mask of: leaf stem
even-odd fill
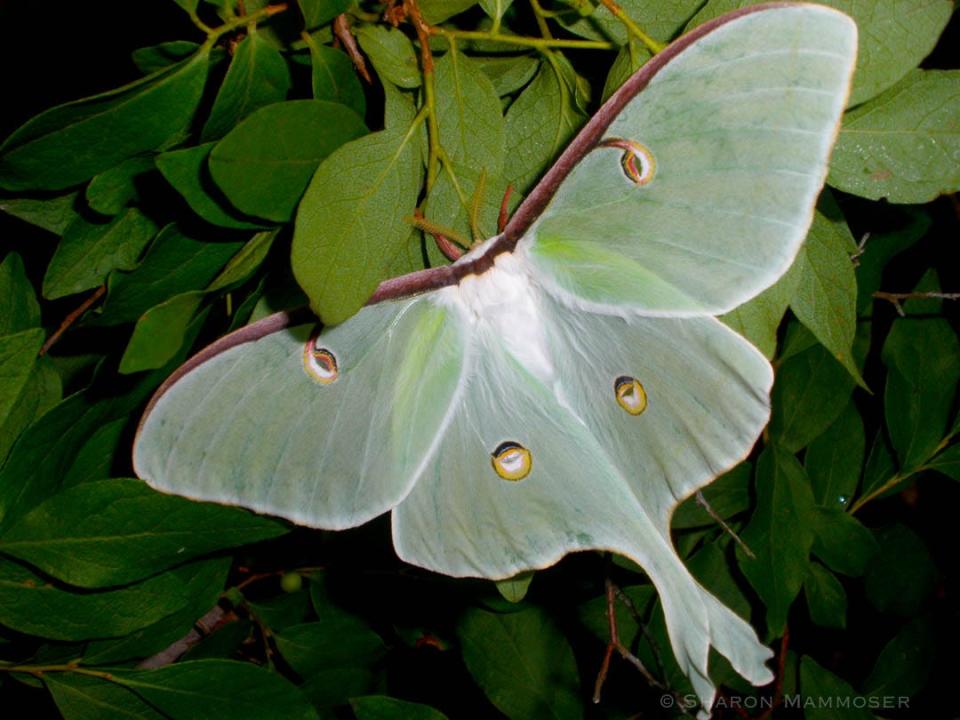
[[[72,672],[77,674],[95,677],[110,681],[114,681],[114,676],[110,672],[89,669],[81,667],[78,661],[72,661],[68,663],[39,665],[10,665],[0,664],[0,672],[29,674],[39,678],[45,673],[54,672]]]
[[[655,55],[664,49],[666,45],[655,40],[640,28],[614,0],[599,0],[626,28],[628,32],[637,38]]]
[[[251,24],[256,24],[288,9],[288,5],[284,3],[273,5],[268,5],[260,9],[249,14],[245,14],[228,20],[216,28],[208,28],[207,33],[207,40],[205,44],[209,46],[215,44],[222,36]]]
[[[98,288],[74,310],[66,316],[57,329],[44,343],[39,352],[39,356],[44,356],[68,329],[105,294],[107,289],[106,285],[103,285]]]
[[[420,45],[425,105],[427,110],[429,157],[428,155],[426,188],[427,194],[435,183],[438,171],[440,142],[438,125],[436,115],[436,102],[434,82],[434,66],[432,54],[429,44],[429,39],[432,29],[423,18],[416,0],[403,0],[403,6],[412,22],[416,31]],[[455,43],[449,40],[451,52],[455,52]]]
[[[889,479],[879,486],[867,494],[857,499],[851,506],[848,512],[854,514],[865,505],[912,475],[913,471],[906,474],[896,473]]]
[[[542,37],[546,40],[552,40],[554,39],[547,23],[543,9],[538,0],[529,0],[532,9],[539,29]]]
[[[894,305],[897,312],[901,317],[905,316],[905,312],[901,304],[902,301],[913,299],[933,299],[960,300],[960,293],[928,292],[917,292],[899,293],[880,291],[873,292],[873,297],[887,301]]]
[[[439,35],[448,39],[455,38],[470,40],[486,41],[535,48],[541,50],[553,48],[612,50],[617,48],[613,42],[598,40],[552,39],[536,38],[503,34],[498,32],[472,31],[433,27],[429,31],[434,35]]]

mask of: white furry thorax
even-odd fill
[[[532,280],[529,266],[522,257],[505,251],[495,258],[493,267],[478,275],[470,275],[462,279],[459,284],[446,287],[436,293],[437,303],[456,309],[465,323],[472,327],[474,338],[481,346],[495,343],[503,347],[534,376],[549,384],[554,378],[554,368],[548,352],[540,290]]]

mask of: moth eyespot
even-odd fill
[[[646,392],[642,384],[635,378],[628,376],[620,376],[615,380],[614,385],[615,395],[617,403],[630,415],[640,415],[646,409],[648,401]]]
[[[336,357],[330,350],[317,346],[318,337],[312,336],[305,345],[303,359],[304,369],[310,377],[321,384],[327,385],[336,381],[340,375]]]
[[[656,171],[656,161],[651,151],[645,146],[635,141],[616,138],[610,138],[601,142],[599,146],[617,148],[623,150],[620,163],[624,173],[630,181],[639,186],[645,185],[652,181]]]
[[[529,450],[515,442],[508,441],[500,444],[491,455],[491,464],[497,475],[506,480],[517,481],[524,479],[530,472],[532,468],[532,456]]]

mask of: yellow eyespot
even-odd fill
[[[639,186],[645,185],[652,181],[656,171],[656,161],[651,151],[645,146],[635,141],[616,138],[612,138],[601,141],[600,146],[618,148],[624,151],[620,162],[623,170],[628,179]]]
[[[644,412],[647,406],[647,397],[646,392],[642,385],[637,379],[627,376],[621,376],[616,379],[614,384],[615,396],[618,404],[627,412],[632,415],[639,415]]]
[[[500,444],[491,455],[491,464],[497,475],[506,480],[517,481],[524,479],[530,472],[532,468],[532,456],[529,450],[517,443],[508,441]]]
[[[305,345],[303,360],[304,368],[309,376],[321,384],[327,385],[336,381],[339,376],[338,364],[335,356],[330,350],[317,346],[318,337],[312,336]]]

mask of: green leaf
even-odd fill
[[[512,4],[512,0],[480,0],[479,4],[488,16],[495,21],[500,21],[503,16]]]
[[[207,52],[202,51],[190,59],[168,70],[164,70],[118,89],[51,109],[33,118],[9,137],[0,148],[0,187],[15,191],[35,189],[56,190],[78,184],[138,154],[168,147],[183,138],[188,130],[200,99],[207,74],[209,59]]]
[[[429,706],[384,696],[365,696],[351,699],[350,703],[357,720],[446,720],[446,715]]]
[[[940,194],[960,190],[960,131],[956,119],[960,111],[960,71],[915,70],[881,96],[847,113],[832,157],[829,181],[834,187],[859,196],[899,203],[921,203],[930,201]]]
[[[509,718],[517,720],[534,720],[545,718],[569,720],[582,717],[576,662],[570,645],[545,612],[537,607],[519,612],[500,614],[474,609],[467,612],[458,628],[464,661],[471,675],[492,703]]]
[[[804,459],[805,469],[809,477],[817,504],[828,508],[845,509],[855,493],[860,479],[865,453],[865,434],[863,421],[855,405],[851,401],[826,431],[814,440],[807,448]]]
[[[844,410],[852,393],[854,382],[849,374],[822,345],[815,345],[786,359],[778,369],[772,396],[773,412],[770,425],[770,433],[787,450],[796,451],[804,447],[828,428]]]
[[[0,307],[3,311],[0,315],[0,336],[9,335],[40,326],[40,307],[32,284],[28,278],[22,259],[17,253],[9,252],[0,265]]]
[[[936,456],[932,461],[927,464],[927,468],[936,470],[959,482],[960,480],[960,444],[954,444]]]
[[[235,48],[231,62],[215,100],[201,135],[201,142],[219,139],[228,133],[236,124],[256,110],[267,105],[285,100],[292,84],[287,63],[276,48],[266,41],[253,29]]]
[[[132,52],[131,59],[139,70],[146,75],[159,71],[184,60],[199,50],[200,45],[194,42],[182,40],[175,40],[137,49]]]
[[[733,554],[724,552],[729,543],[723,546],[720,542],[710,542],[703,545],[686,563],[690,571],[699,582],[726,605],[743,618],[749,620],[751,612],[750,601],[735,579],[737,573],[733,565]]]
[[[17,563],[0,559],[0,624],[17,631],[51,639],[70,641],[123,636],[157,621],[184,606],[186,600],[181,580],[171,572],[156,576],[141,583],[118,589],[98,592],[75,592],[32,573]]]
[[[527,55],[509,57],[498,57],[494,56],[478,57],[471,57],[474,63],[485,73],[492,84],[498,96],[502,97],[513,94],[521,89],[533,78],[539,67],[540,63],[538,59]]]
[[[308,679],[324,670],[348,667],[369,667],[381,659],[386,649],[380,637],[362,619],[327,606],[319,621],[290,626],[274,635],[278,651],[301,678]]]
[[[317,42],[311,37],[308,43],[311,57],[313,97],[318,100],[325,100],[340,103],[354,110],[362,118],[366,110],[366,98],[352,62],[344,52]]]
[[[128,418],[119,418],[98,428],[83,445],[78,452],[67,473],[63,480],[62,487],[68,487],[89,481],[106,479],[112,476],[111,469],[121,441],[121,437],[129,421]]]
[[[285,525],[237,508],[220,505],[199,503],[179,497],[157,493],[138,479],[111,479],[87,482],[64,490],[37,506],[0,535],[0,551],[26,561],[48,574],[73,585],[96,588],[129,583],[204,554],[278,536],[286,532]]]
[[[915,616],[923,604],[933,593],[936,586],[938,571],[922,539],[905,525],[895,524],[875,532],[880,548],[874,555],[866,570],[864,580],[867,597],[878,610],[908,617]]]
[[[875,697],[911,697],[924,688],[936,664],[937,654],[936,630],[933,618],[929,614],[910,620],[883,648],[863,686],[865,694]]]
[[[651,3],[646,0],[625,0],[619,4],[626,14],[656,40],[665,42],[677,35],[683,26],[702,4],[702,0],[671,0]],[[620,45],[626,44],[629,34],[626,26],[597,2],[587,4],[595,10],[584,17],[582,13],[568,12],[558,18],[567,29],[584,38],[611,40]]]
[[[811,621],[815,624],[824,627],[846,629],[847,602],[845,590],[837,578],[828,570],[816,563],[811,563],[808,575],[803,586]]]
[[[878,545],[872,533],[854,517],[843,510],[836,508],[816,507],[812,518],[815,536],[812,550],[814,554],[833,570],[849,576],[859,576],[863,574],[871,560],[878,551]]]
[[[864,246],[863,251],[857,261],[858,315],[868,317],[872,316],[875,299],[872,294],[881,289],[881,282],[884,269],[890,260],[911,247],[926,234],[932,224],[928,214],[916,208],[900,207],[897,215],[884,217],[883,231],[871,233]]]
[[[420,5],[424,19],[430,24],[437,24],[446,20],[467,10],[477,4],[477,0],[421,0]]]
[[[960,342],[948,319],[937,317],[942,303],[936,299],[914,299],[903,304],[906,315],[895,320],[884,344],[882,358],[888,370],[884,399],[886,420],[890,438],[903,470],[910,471],[923,464],[935,453],[948,428],[960,375]],[[940,290],[933,270],[915,287],[919,293]]]
[[[284,223],[291,218],[299,200],[320,162],[345,143],[366,133],[362,119],[346,106],[319,100],[295,100],[266,106],[252,113],[216,145],[210,154],[208,162],[212,177],[234,207],[247,214]]]
[[[585,120],[585,115],[575,104],[572,90],[560,75],[558,69],[551,62],[543,62],[538,73],[508,109],[505,118],[506,155],[505,178],[518,192],[525,193],[542,174],[556,155],[569,141]]]
[[[873,715],[858,702],[860,695],[846,682],[821,666],[808,656],[802,656],[800,663],[800,690],[802,694],[799,699],[804,709],[804,720],[873,720]]]
[[[110,169],[99,174],[92,179],[86,190],[86,199],[88,204],[94,211],[107,216],[117,215],[126,207],[139,199],[138,184],[146,173],[154,169],[153,156],[138,156],[129,159]]]
[[[867,497],[895,478],[896,474],[895,460],[886,438],[886,433],[880,428],[874,436],[864,469],[860,497]]]
[[[435,67],[435,85],[437,96],[436,118],[439,129],[439,141],[454,167],[468,167],[477,174],[482,168],[488,175],[495,176],[500,174],[504,157],[504,123],[501,115],[499,99],[492,83],[477,65],[467,56],[452,50],[438,60]]]
[[[829,194],[821,198],[821,210],[815,213],[813,223],[794,266],[798,275],[790,306],[796,316],[816,337],[819,341],[862,387],[866,386],[853,359],[853,345],[856,332],[856,312],[857,290],[854,268],[849,255],[856,249],[856,245],[843,217]]]
[[[111,670],[112,682],[129,689],[166,716],[192,718],[196,720],[221,720],[227,717],[241,719],[316,720],[317,715],[301,692],[278,674],[249,663],[226,660],[206,660],[186,661],[147,671]]]
[[[809,553],[814,540],[812,524],[814,507],[813,497],[803,469],[795,457],[776,445],[769,445],[761,455],[757,467],[757,506],[749,523],[742,533],[742,539],[756,556],[750,559],[738,546],[737,557],[739,566],[766,606],[767,634],[775,638],[782,633],[790,606],[800,590],[809,572]]]
[[[326,24],[345,11],[353,4],[353,0],[297,0],[304,19],[305,29],[310,30]]]
[[[132,336],[120,361],[119,372],[123,374],[129,374],[145,370],[160,368],[173,358],[183,345],[190,325],[205,294],[199,291],[190,291],[175,296],[151,308],[138,319]]]
[[[635,39],[631,38],[619,50],[609,70],[603,87],[602,98],[604,102],[635,72],[651,57],[649,50],[642,46]]]
[[[860,43],[849,106],[858,105],[893,85],[918,65],[931,52],[953,12],[953,3],[949,0],[872,0],[868,3],[857,0],[823,0],[822,4],[832,7],[851,16],[858,26]],[[755,4],[762,0],[710,0],[691,22],[688,29],[737,8]]]
[[[581,622],[599,641],[605,644],[609,641],[609,623],[607,615],[607,600],[605,594],[581,604],[578,613]],[[616,624],[621,641],[632,647],[634,639],[642,635],[645,630],[638,624],[637,619],[624,603],[618,601],[615,605]],[[646,617],[656,598],[656,592],[652,585],[623,586],[620,589],[631,602],[641,618]]]
[[[77,218],[78,214],[75,208],[78,192],[74,192],[45,199],[21,198],[0,198],[0,210],[35,226],[39,227],[57,235],[62,235],[70,224]]]
[[[506,600],[511,603],[518,603],[522,602],[526,595],[536,572],[529,571],[504,580],[495,581],[495,585],[500,595]]]
[[[237,253],[232,256],[223,269],[213,280],[207,288],[207,292],[217,292],[244,281],[257,270],[266,258],[279,231],[275,230],[258,233],[246,243],[242,247]]]
[[[776,354],[778,329],[795,292],[805,265],[799,256],[791,267],[776,283],[745,303],[720,318],[724,323],[754,344],[770,360]]]
[[[106,717],[117,720],[166,720],[166,716],[156,710],[131,690],[100,678],[74,673],[49,673],[44,676],[43,680],[64,720],[101,720]]]
[[[221,201],[222,194],[209,175],[207,164],[209,156],[216,143],[212,142],[205,144],[161,154],[156,157],[156,165],[163,176],[184,199],[195,213],[209,223],[222,227],[238,229],[258,229],[264,224],[245,219],[225,201]]]
[[[705,487],[702,492],[705,499],[713,511],[723,519],[727,519],[748,509],[751,503],[750,494],[750,482],[752,474],[752,465],[748,462],[742,462]],[[674,529],[685,529],[715,525],[716,521],[702,506],[695,496],[691,496],[679,505],[673,515],[671,524]]]
[[[35,417],[36,409],[34,400],[31,396],[32,385],[31,380],[36,371],[38,353],[45,339],[45,333],[40,327],[0,337],[0,463],[5,459],[10,448],[22,430],[26,428]]]
[[[108,274],[115,270],[131,270],[136,266],[141,253],[157,231],[156,225],[138,210],[132,208],[107,223],[93,223],[80,218],[70,225],[50,262],[43,280],[43,295],[48,299],[54,299],[91,289],[104,283]]]
[[[405,130],[389,130],[372,134],[348,144],[336,151],[319,167],[300,205],[294,234],[291,260],[297,280],[309,297],[312,309],[327,323],[334,324],[347,318],[360,309],[386,275],[385,270],[408,237],[411,227],[403,220],[415,209],[422,179],[422,165],[416,161],[418,150],[411,135]]]
[[[381,78],[401,88],[415,88],[420,86],[422,81],[413,44],[403,32],[395,28],[387,28],[381,25],[365,25],[355,29],[356,38]]]
[[[160,232],[140,265],[130,273],[113,273],[109,278],[107,298],[102,312],[95,320],[97,324],[111,325],[135,321],[151,308],[185,292],[203,289],[245,245],[242,241],[211,241],[188,233],[176,224],[170,224]]]

